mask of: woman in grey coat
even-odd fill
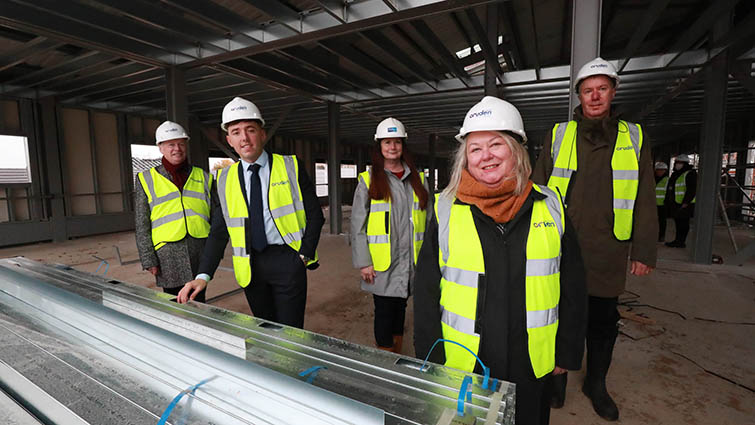
[[[374,329],[377,348],[401,353],[407,299],[411,293],[411,288],[417,256],[423,240],[425,228],[431,211],[430,198],[423,174],[418,172],[405,145],[406,132],[401,122],[393,118],[387,118],[378,125],[372,150],[372,169],[359,174],[359,182],[354,195],[351,218],[352,254],[354,267],[360,270],[362,289],[373,294],[375,309]]]

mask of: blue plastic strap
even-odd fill
[[[465,376],[462,382],[458,396],[457,405],[457,416],[464,416],[465,399],[470,403],[472,392],[468,388],[472,382],[472,378],[469,376]]]
[[[484,389],[488,389],[490,371],[488,367],[486,367],[479,357],[471,350],[462,344],[452,340],[447,339],[439,338],[433,345],[427,355],[420,369],[422,371],[424,371],[425,366],[432,352],[435,348],[438,343],[443,342],[447,342],[455,344],[465,349],[474,356],[481,366],[483,370],[484,376],[482,387]]]
[[[184,395],[189,394],[194,395],[195,391],[201,386],[207,382],[215,378],[215,376],[205,379],[194,385],[184,390],[175,397],[171,402],[162,415],[157,425],[165,425],[174,408],[175,408],[181,399]]]
[[[303,377],[309,375],[309,376],[306,382],[311,384],[317,375],[320,369],[327,369],[327,367],[321,366],[314,366],[310,368],[303,371],[299,373],[299,376]]]
[[[94,257],[96,258],[101,260],[101,261],[96,270],[95,274],[98,274],[100,269],[101,268],[104,263],[105,265],[105,269],[103,275],[104,277],[107,273],[109,268],[109,263],[105,260],[98,257]]]

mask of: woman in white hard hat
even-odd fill
[[[665,244],[666,246],[674,248],[686,248],[686,240],[690,227],[689,221],[694,215],[696,195],[697,173],[691,164],[690,157],[686,154],[680,154],[675,158],[674,171],[669,178],[665,204],[668,208],[669,215],[673,217],[675,223],[676,235],[674,240]]]
[[[187,144],[189,137],[183,127],[171,121],[165,121],[156,130],[156,143],[163,156],[160,165],[139,173],[135,190],[135,236],[142,267],[156,277],[157,286],[163,288],[164,292],[177,295],[187,280],[191,280],[198,268],[200,258],[210,227],[210,192],[213,181],[211,176],[200,168],[191,166],[187,160]],[[206,299],[203,291],[194,300],[201,302]]]
[[[434,214],[426,232],[426,242],[419,256],[414,296],[415,349],[419,359],[428,356],[434,362],[465,371],[482,373],[481,362],[490,369],[490,376],[516,384],[516,424],[545,424],[549,423],[550,405],[547,382],[552,375],[581,368],[586,321],[586,294],[583,266],[576,237],[558,194],[545,186],[534,185],[529,179],[531,168],[527,152],[521,143],[527,140],[520,114],[514,106],[498,98],[487,96],[469,110],[457,138],[460,144],[455,156],[449,185],[435,201]],[[432,346],[440,338],[445,339],[430,352]],[[479,362],[467,349],[479,356]]]
[[[362,289],[373,294],[375,310],[374,329],[376,344],[380,349],[401,353],[407,300],[410,294],[417,256],[422,245],[430,202],[424,175],[417,170],[405,143],[407,136],[404,125],[396,118],[387,118],[378,124],[374,138],[375,142],[371,149],[372,169],[359,174],[359,182],[354,195],[351,217],[352,255],[354,267],[360,270]]]
[[[659,229],[658,238],[658,242],[664,242],[665,238],[667,219],[667,209],[665,205],[665,200],[669,178],[668,175],[668,166],[665,162],[659,161],[654,164],[655,174],[655,180],[656,202],[657,208]]]

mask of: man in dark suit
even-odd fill
[[[296,157],[268,153],[263,149],[266,141],[265,123],[258,108],[251,101],[236,97],[224,107],[221,128],[227,133],[226,138],[242,160],[217,172],[215,189],[218,195],[212,197],[213,212],[210,232],[201,259],[196,279],[186,283],[177,300],[183,304],[205,288],[217,268],[229,239],[233,249],[234,274],[239,285],[243,287],[251,310],[256,317],[296,327],[303,327],[307,288],[306,269],[318,267],[316,249],[324,219],[313,185],[304,168]]]

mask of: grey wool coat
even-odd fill
[[[411,282],[414,277],[415,266],[413,258],[412,245],[413,230],[411,220],[413,201],[413,189],[409,180],[410,171],[408,166],[404,163],[404,173],[401,180],[388,170],[379,170],[387,174],[392,197],[391,201],[390,222],[391,263],[387,271],[380,272],[376,271],[376,276],[372,285],[360,279],[361,288],[376,295],[383,296],[407,298],[411,293]],[[367,241],[367,227],[370,204],[368,189],[364,181],[360,178],[354,196],[350,221],[351,231],[351,242],[353,266],[358,269],[369,266],[373,264]],[[432,196],[428,193],[427,215],[426,226],[432,215]],[[424,189],[428,189],[426,181]]]
[[[187,282],[193,280],[197,272],[200,259],[206,238],[198,239],[188,235],[180,241],[168,243],[155,252],[152,240],[151,231],[150,208],[147,196],[141,183],[137,177],[135,184],[135,234],[137,247],[142,266],[144,270],[157,266],[161,269],[156,279],[157,287],[168,288],[182,287]],[[170,175],[162,165],[155,167],[158,173],[171,180]]]

